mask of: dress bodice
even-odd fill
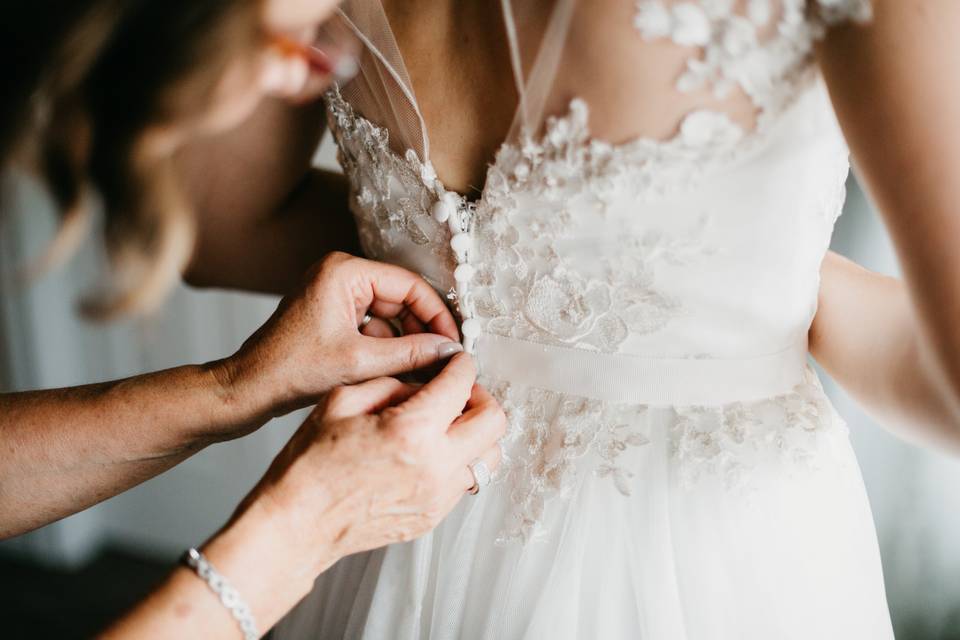
[[[361,77],[327,94],[329,121],[351,189],[351,205],[367,255],[422,273],[451,302],[486,386],[504,407],[510,425],[502,442],[504,458],[493,484],[462,500],[436,530],[414,541],[348,557],[327,572],[278,631],[280,638],[397,638],[405,640],[639,638],[739,640],[892,640],[876,538],[867,497],[847,432],[808,362],[806,338],[817,304],[820,266],[844,198],[849,156],[813,59],[814,41],[838,20],[869,18],[869,0],[500,0],[521,104],[513,130],[491,163],[479,196],[470,201],[446,188],[432,164],[426,117],[421,113],[378,0],[345,0],[346,11],[376,50],[361,63]],[[545,6],[553,9],[534,63],[518,44]],[[465,11],[454,24],[470,25],[496,2],[431,4]],[[447,34],[447,25],[406,23]]]
[[[842,17],[864,17],[870,6],[858,0],[669,2],[642,0],[636,3],[635,26],[641,41],[671,40],[678,47],[697,47],[677,81],[676,90],[717,92],[739,91],[757,108],[755,125],[745,128],[721,108],[696,108],[683,115],[675,136],[662,140],[639,136],[615,145],[592,137],[589,103],[574,97],[566,112],[546,119],[543,129],[501,146],[475,202],[446,189],[429,163],[413,148],[402,154],[392,147],[388,130],[365,117],[335,88],[327,94],[328,118],[351,189],[351,205],[366,255],[419,272],[448,298],[463,320],[466,345],[511,415],[513,447],[506,448],[520,508],[516,534],[528,535],[547,496],[561,489],[581,458],[592,451],[595,469],[616,478],[630,471],[618,463],[621,451],[644,444],[645,434],[618,429],[648,410],[672,412],[674,454],[689,459],[691,479],[705,467],[723,471],[727,480],[775,452],[795,454],[817,446],[811,434],[840,424],[806,361],[806,336],[816,309],[820,266],[844,198],[849,156],[812,58],[812,45],[828,23]]]

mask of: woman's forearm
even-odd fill
[[[227,579],[249,608],[261,634],[266,632],[301,599],[308,593],[319,570],[309,558],[283,542],[289,535],[284,521],[254,506],[231,522],[203,547],[202,551],[214,568]],[[231,640],[241,637],[238,623],[204,581],[186,566],[175,569],[155,591],[101,636],[108,640],[190,637]],[[313,541],[318,556],[323,555],[326,542],[318,536]]]
[[[960,450],[960,434],[948,391],[941,387],[939,369],[925,351],[912,306],[904,282],[872,272],[830,251],[822,266],[818,309],[810,331],[810,349],[817,361],[876,419],[907,439],[932,441]]]
[[[113,382],[64,389],[0,395],[0,514],[0,539],[13,536],[75,513],[161,473],[211,443],[245,433],[261,425],[269,416],[269,408],[252,394],[234,392],[226,360],[207,365],[187,366]]]

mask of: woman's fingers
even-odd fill
[[[410,335],[386,338],[378,337],[362,337],[355,347],[358,351],[354,356],[358,367],[351,373],[353,378],[361,380],[382,376],[392,376],[417,370],[454,356],[463,350],[460,342],[452,342],[445,336],[428,333],[417,333]]]
[[[468,463],[490,448],[506,431],[507,419],[499,404],[488,391],[479,385],[475,385],[463,415],[456,419],[449,428],[448,435],[454,448],[459,453],[459,459]]]
[[[399,267],[365,260],[364,268],[372,288],[372,299],[366,302],[376,314],[383,317],[396,317],[404,307],[433,332],[458,340],[459,334],[454,318],[437,292],[421,277]]]
[[[428,326],[423,323],[411,312],[406,309],[404,309],[397,318],[400,322],[400,326],[404,335],[409,335],[419,333],[424,333],[429,332]]]
[[[392,338],[396,337],[396,333],[392,325],[388,322],[378,317],[373,317],[367,325],[361,328],[361,332],[364,336],[376,338]]]
[[[454,420],[461,415],[470,397],[476,377],[475,364],[469,355],[462,353],[453,357],[439,374],[425,385],[415,394],[401,405],[400,409],[405,413],[412,413],[420,415],[424,421],[445,431]]]
[[[339,387],[328,393],[324,415],[327,420],[336,420],[366,414],[374,414],[406,400],[417,390],[416,386],[406,384],[393,378],[381,377],[356,385]]]
[[[475,477],[469,466],[478,460],[482,460],[487,466],[489,471],[492,473],[498,468],[502,459],[502,450],[500,444],[495,444],[491,446],[478,457],[471,458],[470,462],[462,466],[463,472],[457,475],[463,480],[458,485],[466,492],[472,489],[476,481]],[[482,493],[483,488],[479,489]]]

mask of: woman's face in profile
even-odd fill
[[[263,0],[263,14],[264,26],[267,30],[282,33],[297,33],[317,26],[330,17],[339,2],[335,0]]]
[[[197,121],[185,125],[170,139],[173,146],[178,146],[198,132],[208,134],[232,129],[250,116],[262,99],[269,97],[285,99],[295,103],[308,101],[317,97],[336,77],[339,56],[342,69],[345,56],[351,59],[356,52],[356,40],[334,14],[340,0],[263,0],[260,16],[262,30],[266,37],[263,48],[232,62],[220,79],[210,109]]]

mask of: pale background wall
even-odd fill
[[[185,363],[206,361],[229,354],[274,310],[275,299],[218,292],[201,292],[178,288],[163,311],[150,319],[102,327],[82,323],[72,312],[77,295],[102,272],[102,254],[91,242],[69,266],[27,289],[15,285],[13,270],[48,241],[54,225],[43,195],[32,185],[8,176],[7,214],[0,225],[0,382],[5,390],[53,387],[109,379]],[[875,427],[837,388],[828,384],[840,411],[848,420],[869,491],[880,536],[890,603],[901,639],[920,640],[960,636],[960,461],[905,445]],[[29,557],[42,564],[80,565],[104,545],[117,545],[171,561],[185,547],[197,544],[222,524],[299,422],[297,415],[276,421],[248,438],[208,449],[172,471],[96,507],[27,536],[0,544],[0,552]],[[837,226],[834,248],[877,271],[896,273],[896,265],[885,231],[853,183],[846,210]],[[319,164],[333,165],[329,144],[318,155]]]

